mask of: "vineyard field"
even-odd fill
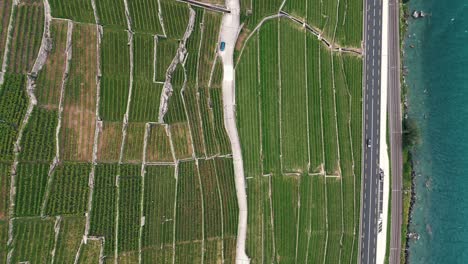
[[[109,122],[103,121],[98,138],[97,160],[100,162],[118,162],[121,148],[122,136],[122,122]]]
[[[11,165],[10,163],[6,163],[0,162],[0,222],[6,219],[8,213],[9,199],[10,179]]]
[[[337,126],[335,111],[334,93],[335,87],[331,73],[333,72],[332,59],[331,54],[324,47],[320,47],[320,60],[321,82],[322,114],[323,137],[325,152],[325,170],[327,174],[336,175],[339,171],[338,157]]]
[[[101,52],[102,74],[100,96],[101,96],[99,112],[102,119],[106,121],[121,121],[123,118],[126,111],[129,92],[130,65],[128,39],[128,33],[122,30],[104,29],[104,32],[102,40]],[[119,57],[115,55],[119,53]]]
[[[152,247],[157,248],[161,248],[165,245],[172,245],[173,240],[174,222],[174,207],[176,187],[175,168],[174,166],[146,166],[144,199],[143,204],[144,202],[143,214],[145,218],[145,225],[143,226],[142,241],[142,247],[147,248]]]
[[[340,247],[340,238],[342,231],[343,224],[342,213],[342,209],[343,211],[341,200],[342,200],[341,193],[341,183],[339,179],[329,178],[326,180],[327,190],[327,214],[328,218],[327,221],[329,233],[328,236],[329,237],[327,245],[327,254],[326,259],[328,263],[335,263],[340,260],[333,258],[340,258],[338,252],[341,252]]]
[[[231,149],[238,144],[226,125],[235,120],[240,141],[248,211],[246,253],[253,263],[350,263],[357,258],[359,241],[362,115],[362,52],[362,0],[339,1],[299,0],[241,0],[240,23],[232,64],[236,98],[227,97],[224,74],[230,75],[231,60],[219,51],[221,41],[232,44],[220,34],[224,13],[186,2],[173,0],[47,0],[0,0],[0,12],[4,26],[0,31],[0,59],[5,65],[0,90],[0,194],[0,245],[0,261],[16,263],[99,263],[235,264],[240,215],[237,149]],[[223,0],[200,0],[224,8]],[[229,114],[230,106],[223,101],[230,99],[234,102],[234,115]],[[321,35],[314,35],[305,24]],[[42,43],[45,52],[38,54]],[[52,13],[48,17],[48,3]],[[31,73],[34,64],[38,70]]]
[[[191,158],[193,154],[192,141],[191,143],[190,132],[189,127],[187,121],[182,123],[178,123],[170,125],[171,139],[173,143],[174,147],[175,155],[177,159],[184,159]]]
[[[324,166],[322,124],[321,91],[320,68],[321,67],[319,54],[320,44],[316,41],[315,37],[310,34],[306,34],[307,77],[308,118],[309,126],[309,160],[310,164],[309,169],[309,173],[318,173],[322,171]]]
[[[179,64],[172,75],[172,80],[173,90],[171,95],[168,100],[168,109],[164,117],[164,122],[170,124],[186,121],[187,119],[185,112],[185,109],[183,101],[183,83],[185,79],[184,75],[184,71],[183,67]]]
[[[280,164],[280,136],[279,103],[280,86],[279,83],[279,67],[268,67],[268,65],[279,65],[278,40],[278,22],[275,20],[268,21],[261,27],[259,35],[259,43],[261,51],[259,55],[260,65],[261,104],[261,111],[262,115],[261,119],[262,133],[263,166],[263,173],[270,173],[274,172],[279,173],[281,169]]]
[[[12,251],[11,259],[12,263],[26,262],[33,263],[47,263],[51,261],[51,255],[54,245],[54,219],[46,218],[48,219],[33,218],[31,219],[15,219],[13,222],[13,239],[10,248]]]
[[[96,6],[97,14],[99,18],[99,22],[104,26],[114,27],[121,28],[127,28],[127,24],[126,20],[125,13],[124,1],[100,0],[96,0]]]
[[[173,162],[174,160],[172,153],[169,137],[168,137],[165,126],[157,124],[153,124],[155,125],[150,125],[147,147],[146,152],[146,162]]]
[[[82,244],[80,254],[78,260],[78,264],[90,264],[94,263],[99,262],[101,248],[102,246],[102,242],[98,240],[88,240],[87,244]]]
[[[211,79],[210,88],[215,88],[219,89],[222,88],[223,74],[224,74],[223,69],[222,59],[218,56],[215,60],[215,64],[212,75]]]
[[[158,83],[145,82],[141,81],[135,81],[134,84],[132,94],[132,102],[130,106],[130,110],[129,119],[135,122],[156,122],[158,119],[159,108],[159,104],[157,103],[160,99],[161,93],[163,89],[163,85]]]
[[[192,135],[192,140],[194,148],[195,156],[197,157],[201,157],[205,155],[205,146],[203,134],[202,130],[201,117],[199,113],[199,107],[197,91],[194,89],[188,89],[184,91],[183,97],[186,109],[188,121],[190,126],[190,130]]]
[[[222,263],[223,258],[222,257],[222,243],[223,241],[219,239],[210,239],[206,240],[204,245],[205,249],[204,254],[204,259],[203,263],[211,263],[213,264],[218,263]]]
[[[314,36],[283,18],[267,21],[249,39],[240,55],[236,68],[237,118],[247,181],[249,211],[256,211],[255,215],[248,215],[247,253],[253,262],[298,262],[327,263],[350,262],[356,255],[357,241],[356,232],[359,220],[359,191],[356,182],[360,182],[360,157],[362,90],[361,74],[362,60],[356,56],[330,50]],[[290,6],[305,4],[299,1]]]
[[[65,1],[61,0],[51,0],[49,1],[51,8],[53,18],[54,17],[61,18],[70,19],[77,22],[91,23],[95,23],[95,20],[91,3],[91,1],[83,0],[69,0]]]
[[[0,159],[3,161],[13,161],[13,145],[16,139],[18,129],[26,112],[28,101],[26,93],[26,81],[23,75],[6,74],[4,78],[4,82],[0,90],[0,115],[4,122],[0,122],[0,131],[3,135],[0,140]]]
[[[208,160],[199,160],[198,164],[200,176],[203,195],[204,228],[206,238],[221,237],[222,233],[222,200],[215,168],[215,164],[213,159]]]
[[[174,251],[172,245],[172,244],[161,247],[153,248],[147,248],[142,250],[142,263],[148,264],[152,263],[171,264],[173,259]]]
[[[124,162],[131,163],[141,163],[143,154],[144,137],[145,133],[146,127],[145,123],[138,123],[130,122],[127,126],[126,137],[123,156]]]
[[[52,181],[51,188],[47,203],[46,211],[48,215],[84,215],[86,209],[88,198],[88,180],[91,169],[90,164],[83,163],[71,164],[64,163],[54,169],[52,176]]]
[[[82,235],[85,228],[85,217],[63,217],[61,220],[59,234],[57,240],[57,246],[55,255],[54,260],[55,263],[74,263],[75,258],[81,244],[83,235]]]
[[[160,0],[161,10],[165,28],[165,32],[167,37],[177,39],[181,39],[187,27],[189,18],[189,8],[188,4],[171,0]]]
[[[212,156],[218,153],[218,143],[215,136],[213,114],[212,109],[213,103],[210,97],[208,88],[199,88],[198,93],[199,91],[199,101],[200,111],[202,123],[202,128],[205,141],[206,151],[206,156]]]
[[[158,36],[156,46],[157,48],[156,53],[155,76],[155,81],[164,82],[166,77],[166,73],[167,69],[175,56],[177,51],[178,45],[177,41],[172,39],[160,38]]]
[[[246,177],[257,177],[262,175],[261,160],[261,129],[258,83],[258,35],[254,35],[245,48],[241,60],[236,68],[236,100],[237,104],[236,111],[236,115],[238,127],[241,146],[243,146],[242,153],[244,168]]]
[[[123,253],[119,254],[118,258],[117,259],[118,263],[127,264],[137,264],[139,260],[139,252],[137,251],[132,251],[134,252]]]
[[[2,245],[7,245],[8,239],[8,221],[2,220],[0,220],[0,243],[2,243]],[[1,262],[6,263],[7,257],[8,252],[6,247],[2,247],[0,250],[0,261],[3,261]]]
[[[117,193],[116,180],[116,176],[118,172],[118,168],[117,164],[97,164],[95,171],[95,180],[94,193],[90,219],[90,235],[99,236],[103,236],[106,242],[104,245],[104,255],[111,256],[114,251],[115,243],[115,225]]]
[[[129,7],[129,12],[132,19],[132,28],[137,32],[141,32],[153,34],[157,34],[162,35],[163,31],[159,18],[160,12],[158,5],[158,1],[152,0],[127,0]]]
[[[254,214],[248,214],[248,225],[246,250],[252,262],[262,263],[264,260],[271,263],[275,262],[275,253],[273,249],[274,239],[273,235],[272,214],[271,210],[272,206],[271,196],[268,195],[270,188],[270,183],[271,177],[258,177],[254,178],[247,179],[247,194],[249,210],[257,212]]]
[[[297,229],[298,194],[299,188],[299,179],[295,176],[272,176],[271,188],[272,194],[272,204],[274,224],[275,244],[276,244],[277,256],[284,263],[293,263],[295,258]]]
[[[56,148],[55,136],[58,119],[58,113],[54,110],[48,110],[41,108],[35,108],[32,113],[30,118],[25,128],[21,144],[22,148],[20,153],[19,160],[24,161],[51,162],[54,156],[55,156]]]
[[[44,26],[44,9],[42,1],[28,1],[30,2],[23,3],[17,6],[15,12],[13,34],[9,49],[8,64],[7,72],[21,74],[25,74],[30,72],[37,56],[41,42]],[[28,23],[28,21],[33,21],[32,23]]]
[[[195,241],[191,243],[180,243],[176,244],[175,249],[175,264],[196,263],[202,263],[202,242],[200,241]]]
[[[219,89],[210,89],[210,95],[211,109],[213,113],[213,122],[215,137],[221,155],[225,155],[231,153],[231,147],[229,137],[226,130],[224,126],[224,115],[223,111],[224,109],[222,99],[222,91]]]
[[[68,27],[68,21],[52,20],[50,27],[52,42],[52,49],[42,69],[38,74],[36,82],[36,90],[35,92],[39,105],[45,108],[58,109],[62,85],[62,80],[65,69],[66,57],[66,50]]]
[[[119,188],[119,202],[118,241],[118,252],[125,252],[134,251],[138,250],[138,244],[140,228],[140,210],[141,188],[142,183],[141,172],[141,165],[127,165],[120,165]]]
[[[224,249],[223,251],[224,255],[224,263],[229,264],[234,264],[236,261],[236,238],[234,237],[224,238],[224,245],[223,243]]]
[[[43,203],[47,184],[49,168],[49,164],[33,163],[19,163],[18,165],[16,179],[16,188],[15,212],[15,216],[39,216],[42,204]]]
[[[187,79],[187,86],[192,89],[197,88],[198,76],[199,60],[200,50],[200,46],[202,38],[203,19],[205,11],[204,9],[192,6],[195,12],[195,17],[194,26],[190,37],[187,41],[186,45],[187,51],[187,57],[185,65],[186,69]]]
[[[176,216],[175,220],[176,226],[176,241],[192,241],[201,240],[203,236],[202,229],[202,221],[203,217],[202,204],[202,196],[198,172],[195,162],[180,162],[178,170],[177,195]],[[176,245],[176,257],[178,254],[178,248]]]
[[[132,102],[130,105],[130,114],[129,119],[132,121],[146,122],[157,121],[159,110],[159,104],[154,102],[159,102],[163,86],[162,84],[152,82],[154,75],[154,52],[154,37],[152,36],[141,34],[134,34],[134,78],[132,94]]]
[[[238,216],[239,209],[237,203],[237,199],[235,189],[234,172],[233,163],[232,159],[226,158],[215,158],[215,169],[217,176],[222,202],[223,228],[224,236],[237,236]]]
[[[283,171],[290,172],[302,172],[306,170],[308,164],[307,115],[306,107],[307,101],[305,58],[305,31],[288,20],[286,21],[280,21],[280,59],[281,77],[280,84],[281,94],[280,98],[281,102],[280,106],[281,116],[280,120],[281,124],[281,137],[283,164]]]
[[[218,32],[221,24],[221,20],[222,16],[218,13],[215,12],[205,11],[203,17],[202,35],[203,35],[200,46],[200,52],[198,66],[198,83],[199,87],[208,87],[213,65],[216,60],[216,53],[218,45],[218,40],[219,36]]]
[[[72,161],[86,161],[90,162],[92,158],[92,147],[94,138],[96,111],[96,101],[97,89],[96,85],[97,67],[97,37],[96,26],[81,24],[75,24],[72,37],[72,58],[70,64],[70,71],[67,84],[64,93],[64,102],[60,135],[59,139],[60,145],[60,157],[65,160]]]
[[[12,12],[13,4],[13,0],[5,0],[0,3],[0,12],[1,18],[0,20],[2,25],[4,25],[0,30],[0,51],[4,51],[7,37],[7,26],[9,23],[10,17]],[[4,62],[3,61],[3,52],[0,52],[0,61]]]

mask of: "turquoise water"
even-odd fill
[[[468,0],[410,0],[410,10],[423,10],[431,16],[417,20],[411,19],[408,33],[406,37],[404,66],[408,69],[407,82],[409,86],[409,116],[416,119],[421,131],[421,143],[415,150],[416,188],[416,201],[410,230],[418,232],[421,236],[419,240],[410,242],[410,254],[409,263],[441,263],[445,264],[460,263],[468,263]],[[408,46],[414,44],[414,49]]]

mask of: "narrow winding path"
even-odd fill
[[[233,58],[234,50],[238,35],[240,22],[240,5],[239,0],[226,0],[226,8],[230,10],[230,13],[225,13],[223,16],[220,35],[220,41],[225,42],[225,47],[224,51],[220,51],[220,55],[222,59],[224,72],[222,88],[224,111],[224,124],[230,139],[233,155],[236,191],[239,209],[239,218],[236,251],[236,264],[246,264],[251,263],[245,251],[246,244],[247,224],[247,201],[245,179],[244,175],[242,155],[239,137],[236,125],[235,108],[235,79]]]

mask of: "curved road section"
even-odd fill
[[[238,35],[240,23],[240,5],[239,0],[226,0],[226,6],[231,12],[223,15],[220,36],[220,41],[225,43],[225,49],[219,52],[223,62],[223,68],[224,72],[223,79],[222,90],[224,109],[224,124],[230,139],[233,155],[234,170],[236,191],[239,209],[239,218],[236,251],[236,264],[247,264],[251,262],[245,251],[245,246],[247,230],[247,204],[246,187],[243,166],[242,154],[239,137],[236,125],[235,110],[235,74],[233,60],[234,49]]]

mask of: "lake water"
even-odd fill
[[[422,10],[431,16],[416,20],[410,18],[410,26],[406,36],[404,65],[408,70],[407,82],[409,86],[408,102],[410,107],[409,116],[417,120],[421,133],[421,144],[416,147],[414,159],[416,172],[416,202],[413,213],[413,219],[409,230],[418,232],[421,236],[419,240],[410,242],[410,254],[409,263],[441,263],[445,264],[460,263],[468,263],[468,0],[410,0],[410,10]]]

